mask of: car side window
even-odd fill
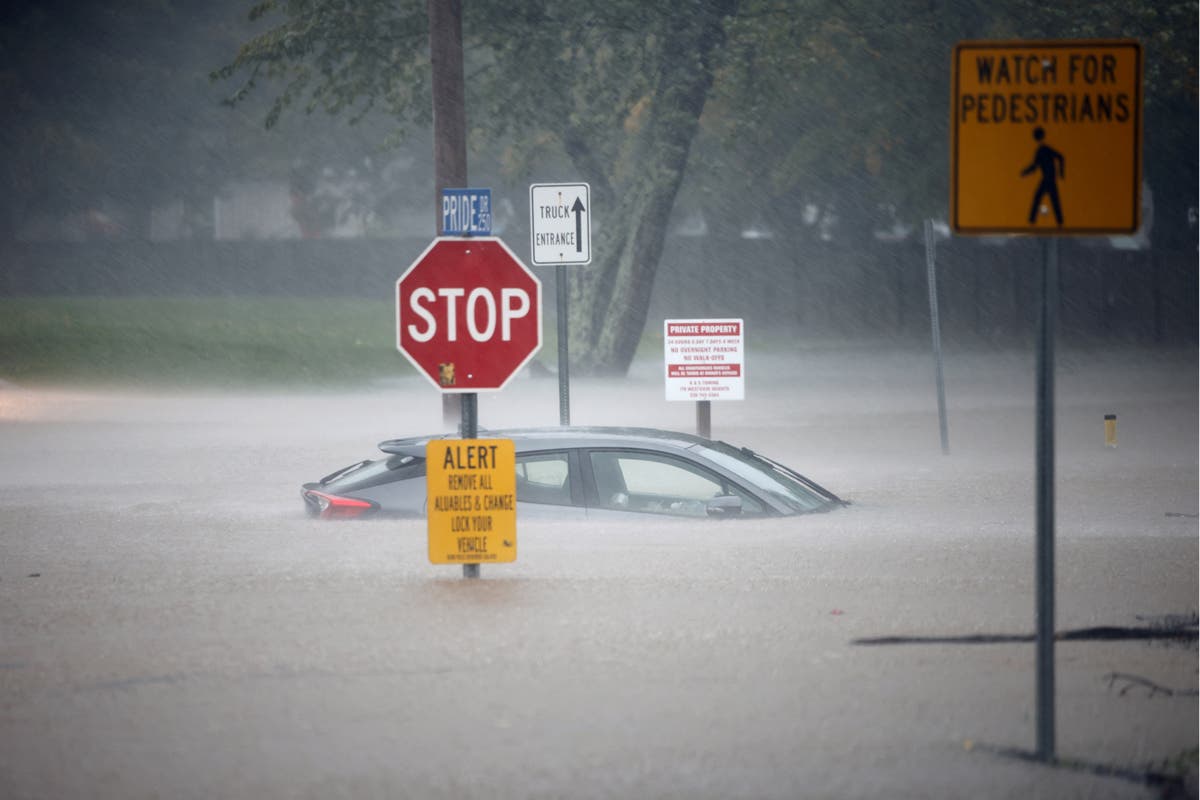
[[[569,475],[569,463],[566,451],[545,453],[519,454],[516,459],[516,477],[517,501],[522,502],[556,505],[572,505]]]
[[[742,498],[744,514],[761,514],[763,509],[762,505],[726,483],[719,476],[685,461],[664,455],[623,451],[591,451],[590,458],[600,506],[605,508],[673,515],[706,517],[708,500],[722,495],[735,494]]]

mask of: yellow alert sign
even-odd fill
[[[428,544],[430,562],[437,564],[503,563],[516,561],[516,483],[515,448],[512,440],[496,439],[431,440],[426,447]]]
[[[1141,44],[1132,40],[1082,40],[1074,41],[968,41],[955,47],[952,74],[951,166],[951,226],[959,234],[1126,234],[1135,232],[1141,220],[1143,64]]]

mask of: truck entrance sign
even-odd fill
[[[591,263],[591,216],[590,187],[588,183],[562,184],[534,184],[530,186],[531,238],[531,261],[536,266],[563,265],[585,265]]]
[[[959,234],[1128,234],[1136,231],[1141,220],[1143,63],[1140,43],[1132,40],[1083,40],[1079,41],[973,41],[958,43],[953,55],[951,141],[951,225]]]
[[[541,282],[497,237],[436,238],[397,281],[397,349],[443,393],[467,393],[500,390],[542,347]]]
[[[666,401],[744,400],[744,327],[742,319],[720,319],[698,320],[664,320],[664,354],[666,389]]]
[[[514,442],[503,439],[437,439],[426,444],[428,550],[430,562],[437,564],[507,563],[516,561],[516,475]]]

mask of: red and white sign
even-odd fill
[[[744,400],[744,325],[742,319],[709,319],[705,320],[664,320],[664,352],[666,395],[667,401]]]
[[[498,237],[439,237],[413,262],[396,283],[397,348],[441,391],[462,393],[499,390],[537,353],[542,343],[541,282]]]

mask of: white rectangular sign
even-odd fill
[[[538,266],[557,265],[585,265],[591,262],[590,238],[591,234],[591,208],[589,183],[563,184],[534,184],[530,186],[531,244],[531,263]]]
[[[667,401],[744,400],[745,361],[744,356],[744,324],[742,319],[664,320],[664,354],[666,397]]]

